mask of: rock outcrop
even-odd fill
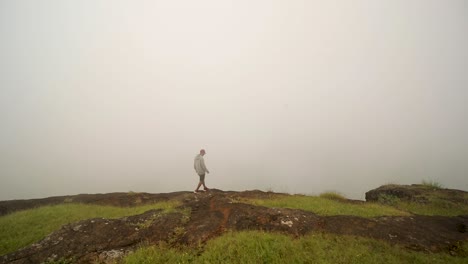
[[[447,217],[441,216],[410,216],[365,218],[353,216],[320,216],[308,211],[280,208],[269,208],[242,203],[242,198],[268,198],[285,195],[258,191],[242,192],[227,192],[213,190],[206,193],[195,194],[187,192],[183,192],[154,196],[150,194],[138,194],[130,195],[117,194],[105,196],[109,203],[115,204],[126,199],[126,205],[130,200],[139,202],[154,200],[158,197],[162,199],[179,199],[182,203],[179,212],[163,213],[159,210],[152,210],[139,215],[117,219],[90,219],[67,225],[37,243],[7,255],[0,257],[0,263],[39,263],[49,260],[68,259],[72,258],[76,263],[89,263],[95,261],[103,263],[114,261],[135,250],[138,246],[163,242],[173,245],[197,245],[222,234],[227,230],[261,230],[282,233],[297,236],[318,232],[359,236],[377,239],[404,246],[409,249],[431,252],[449,251],[461,241],[467,242],[468,234],[458,227],[468,225],[468,216]],[[103,204],[104,199],[96,198],[96,203]]]
[[[430,186],[414,184],[412,185],[385,185],[369,191],[365,195],[366,201],[371,202],[378,202],[390,197],[393,197],[403,201],[422,203],[428,203],[435,200],[445,201],[449,203],[458,204],[468,204],[468,193],[463,191],[450,189],[436,188],[431,188]]]

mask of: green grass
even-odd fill
[[[86,219],[102,217],[103,218],[118,218],[127,216],[140,214],[152,209],[164,209],[167,213],[180,204],[176,202],[161,202],[158,203],[135,207],[121,207],[107,206],[76,204],[70,203],[52,206],[46,206],[17,212],[4,216],[0,217],[0,256],[9,253],[31,244],[43,238],[52,232],[59,229],[62,225]]]
[[[430,202],[426,204],[424,204],[413,202],[406,202],[402,201],[396,204],[395,207],[402,210],[410,212],[414,214],[423,215],[433,216],[437,215],[442,216],[449,216],[468,215],[468,206],[464,204],[459,204],[444,200],[435,199]]]
[[[381,241],[357,237],[326,234],[315,234],[295,239],[285,235],[274,233],[265,233],[258,231],[249,231],[247,232],[230,232],[218,238],[208,241],[203,251],[199,249],[183,248],[175,249],[163,244],[155,246],[141,248],[124,259],[123,263],[129,264],[178,263],[223,263],[227,264],[234,263],[326,263],[361,263],[365,264],[384,263],[396,264],[405,263],[438,263],[442,264],[449,263],[457,264],[466,263],[467,257],[453,257],[444,253],[431,254],[406,250],[398,246],[393,246]],[[461,246],[460,252],[468,252],[468,246],[465,244]]]
[[[295,195],[293,196],[287,196],[270,199],[257,199],[245,200],[244,202],[267,207],[280,208],[300,209],[313,212],[319,215],[323,215],[327,216],[334,215],[350,215],[364,217],[391,216],[405,216],[410,214],[408,213],[389,206],[383,205],[376,203],[370,203],[354,204],[326,198],[313,196],[299,196]]]
[[[139,264],[176,263],[180,264],[187,263],[192,263],[196,260],[197,256],[197,250],[186,247],[184,248],[175,248],[163,243],[153,246],[148,246],[139,248],[136,252],[130,254],[124,258],[123,263],[126,264]]]
[[[434,189],[442,189],[443,187],[443,185],[438,182],[431,180],[423,180],[422,183],[423,186]]]
[[[345,197],[341,194],[337,192],[331,191],[327,192],[325,192],[320,194],[319,197],[334,200],[346,200],[346,197]]]
[[[63,259],[55,260],[48,261],[41,263],[44,264],[72,264],[74,263],[73,259],[65,259],[61,258]]]

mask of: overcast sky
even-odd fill
[[[195,189],[198,179],[193,168],[193,159],[201,148],[206,148],[205,162],[211,173],[206,178],[207,186],[227,190],[270,190],[293,193],[318,194],[327,191],[337,191],[350,198],[363,199],[366,191],[387,183],[406,184],[419,183],[423,180],[434,180],[447,187],[468,190],[468,2],[463,0],[319,1],[242,0],[98,1],[5,0],[0,2],[0,200],[44,197],[56,195],[137,191],[157,193]]]

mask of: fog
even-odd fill
[[[0,200],[33,198],[83,193],[193,191],[199,179],[193,168],[193,159],[202,147],[206,149],[205,162],[211,173],[206,176],[207,187],[239,191],[255,189],[292,193],[317,194],[327,191],[337,191],[350,198],[363,199],[366,191],[387,183],[410,184],[428,180],[436,181],[449,188],[468,190],[468,1],[397,0],[387,1],[251,1],[188,0],[156,1],[38,1],[4,0],[0,5]]]

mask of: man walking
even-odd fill
[[[208,191],[210,189],[206,187],[205,182],[205,172],[208,173],[209,173],[209,171],[206,167],[204,162],[204,158],[203,157],[206,153],[204,149],[201,149],[199,154],[195,157],[194,162],[194,168],[196,172],[199,176],[199,182],[197,187],[194,193],[197,193],[202,184],[204,188],[203,192],[204,191]]]

